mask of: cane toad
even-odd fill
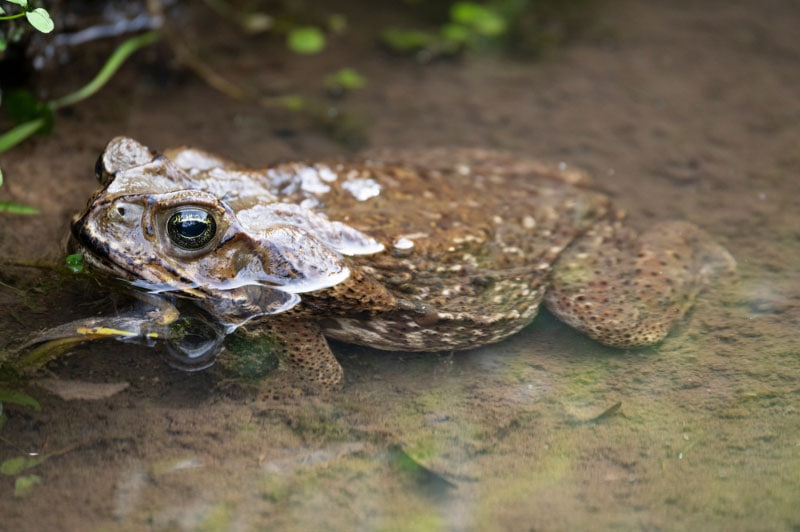
[[[604,195],[593,190],[584,173],[492,151],[435,149],[423,152],[384,152],[348,162],[284,163],[255,171],[195,148],[177,148],[159,154],[130,138],[113,138],[98,161],[97,174],[103,186],[72,225],[72,238],[88,263],[160,298],[189,300],[229,333],[241,326],[271,333],[283,365],[299,372],[303,382],[325,386],[338,384],[343,374],[326,341],[326,337],[380,349],[426,351],[465,349],[500,341],[532,322],[542,301],[558,318],[605,345],[625,348],[658,343],[689,308],[698,292],[712,279],[735,268],[733,258],[704,232],[686,221],[660,223],[639,234],[623,225],[623,216]]]

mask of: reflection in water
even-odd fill
[[[169,355],[167,359],[168,363],[177,369],[188,371],[197,371],[209,368],[214,363],[226,336],[226,332],[223,327],[200,317],[190,316],[181,318],[179,323],[172,326],[179,327],[181,331],[176,340],[168,341],[167,346]]]

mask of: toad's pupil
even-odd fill
[[[208,224],[207,220],[182,217],[184,218],[177,222],[180,233],[187,238],[195,238],[201,235],[206,229]]]
[[[194,208],[187,208],[174,213],[170,218],[168,222],[168,232],[173,243],[182,248],[187,249],[197,249],[208,243],[214,236],[216,229],[216,224],[213,217],[209,213],[202,209]]]

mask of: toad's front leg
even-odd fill
[[[237,380],[251,381],[260,397],[277,399],[307,393],[315,394],[338,388],[342,383],[343,369],[332,353],[317,323],[293,317],[274,317],[239,331],[226,342],[226,351],[218,362],[225,373]],[[273,365],[268,360],[275,360]]]

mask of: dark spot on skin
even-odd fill
[[[415,318],[415,322],[422,327],[429,327],[434,325],[439,321],[439,317],[438,312],[431,311],[419,317]]]

